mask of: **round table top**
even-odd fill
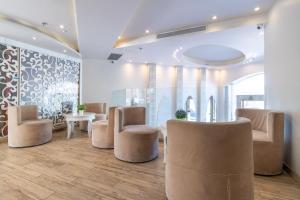
[[[76,113],[64,114],[64,118],[65,117],[67,121],[70,120],[75,121],[88,120],[92,120],[94,119],[96,114],[91,112],[85,112],[81,114],[80,113]]]

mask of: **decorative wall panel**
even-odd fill
[[[18,49],[14,47],[0,44],[0,94],[1,92],[0,101],[0,137],[6,136],[7,134],[8,127],[7,126],[7,107],[10,105],[17,105],[18,101],[18,91],[17,93],[18,80],[17,78],[19,69],[18,68]]]
[[[22,49],[20,51],[21,61],[20,74],[21,72],[20,95],[21,95],[20,102],[21,105],[32,104],[38,105],[39,109],[39,113],[42,118],[52,119],[54,123],[54,126],[60,126],[63,122],[63,113],[75,111],[78,103],[79,95],[79,86],[80,64],[74,61],[41,54],[30,50]]]

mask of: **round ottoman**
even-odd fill
[[[108,131],[108,122],[107,120],[103,121],[103,120],[101,121],[96,121],[92,123],[92,144],[94,147],[101,148],[113,148],[114,146],[114,135]]]
[[[131,162],[145,162],[153,160],[158,157],[159,151],[159,130],[142,125],[141,126],[137,125],[130,126],[124,127],[124,130],[118,134],[117,139],[114,141],[118,144],[115,144],[115,157],[122,161]]]

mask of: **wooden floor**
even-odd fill
[[[66,132],[56,132],[52,142],[47,144],[35,147],[16,149],[8,148],[6,143],[0,143],[0,200],[11,200],[15,199],[26,200],[37,199],[58,200],[75,200],[80,199],[84,200],[95,199],[111,200],[115,199],[130,200],[128,199],[141,200],[166,200],[164,188],[164,167],[162,153],[163,152],[162,145],[160,147],[161,156],[157,159],[151,162],[140,164],[132,164],[123,162],[114,158],[112,150],[102,150],[94,148],[90,145],[86,134],[82,133],[78,133],[71,140],[66,140]],[[300,185],[285,173],[284,175],[273,177],[255,177],[255,200],[300,200]]]

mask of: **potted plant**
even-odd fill
[[[79,114],[82,115],[84,113],[85,109],[86,109],[84,104],[80,104],[79,106],[78,104],[78,108],[77,106]]]
[[[185,110],[181,109],[180,109],[176,111],[175,114],[176,119],[185,120],[187,119],[187,112]]]

